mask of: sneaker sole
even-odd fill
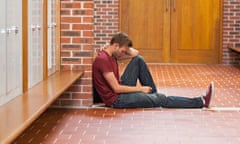
[[[213,92],[215,92],[214,89],[214,83],[213,80],[210,84],[211,88],[211,94],[208,107],[209,109],[211,106],[212,97],[213,97],[215,93]]]

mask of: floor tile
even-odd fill
[[[216,112],[197,109],[125,109],[123,110],[119,109],[48,109],[38,120],[34,122],[31,131],[29,127],[14,143],[59,143],[69,143],[73,144],[78,143],[97,143],[101,144],[116,143],[135,143],[152,144],[161,142],[168,143],[227,143],[240,143],[240,136],[239,131],[240,127],[239,123],[240,115],[239,111]],[[46,118],[49,118],[50,123],[41,128],[35,127],[41,130],[36,134],[34,129],[35,125],[40,125],[46,122]],[[66,116],[71,116],[71,115],[75,116],[75,119],[69,119],[65,121]],[[102,116],[108,113],[113,113],[115,114],[108,117],[107,118]],[[58,117],[59,122],[51,122],[54,117]],[[75,123],[77,118],[82,121]],[[75,122],[74,127],[71,125]]]

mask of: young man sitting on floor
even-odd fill
[[[96,91],[107,107],[108,106],[115,108],[150,108],[154,107],[177,108],[198,108],[209,107],[211,99],[214,93],[214,86],[213,82],[211,82],[205,95],[198,97],[194,98],[190,98],[175,96],[167,96],[163,94],[157,92],[157,90],[150,72],[144,60],[136,49],[132,48],[132,42],[126,33],[116,33],[112,38],[109,45],[102,50],[98,52],[93,64],[93,85]],[[126,59],[131,57],[131,60],[120,79],[117,60],[122,59]],[[141,86],[137,86],[137,81],[140,80]]]

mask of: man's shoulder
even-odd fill
[[[99,52],[95,58],[93,64],[94,67],[100,67],[105,64],[109,62],[109,59],[107,55],[103,52]]]
[[[103,52],[98,52],[97,57],[96,55],[95,61],[108,61],[109,59],[107,55]]]

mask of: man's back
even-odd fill
[[[100,51],[96,57],[93,63],[93,84],[97,92],[103,101],[107,106],[111,106],[117,98],[118,96],[119,95],[115,93],[104,77],[104,73],[111,72],[113,72],[117,80],[119,80],[118,64],[115,58],[108,55],[108,53],[104,51]]]

